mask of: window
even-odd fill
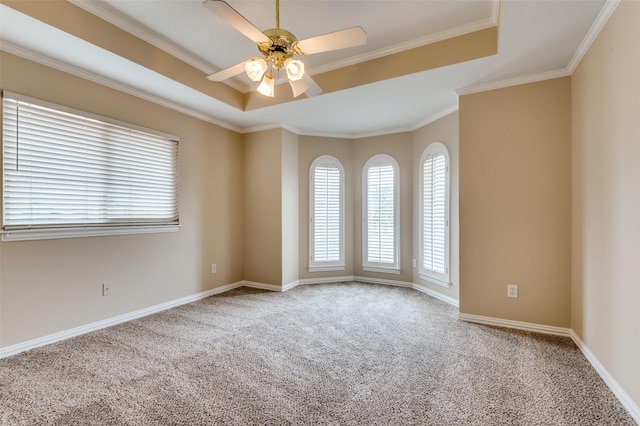
[[[420,183],[420,206],[421,210],[420,231],[420,262],[419,273],[421,277],[437,284],[445,286],[450,286],[449,271],[449,188],[450,184],[449,171],[450,157],[447,149],[442,143],[436,142],[429,145],[421,158]]]
[[[399,204],[398,183],[399,177],[398,166],[395,160],[387,155],[376,155],[365,164],[363,172],[363,269],[376,272],[399,273]]]
[[[336,158],[329,156],[321,156],[312,163],[310,170],[310,254],[309,271],[345,270],[344,242],[344,170],[341,164]]]
[[[157,132],[139,128],[5,91],[3,95],[3,241],[130,233],[176,231],[178,226],[178,199],[177,138]]]

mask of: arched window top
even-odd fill
[[[429,144],[423,153],[421,161],[422,164],[429,157],[437,156],[440,155],[444,155],[447,165],[450,163],[450,157],[449,152],[447,148],[443,143],[439,142],[433,142]]]
[[[448,287],[450,286],[450,230],[449,204],[450,192],[450,159],[448,150],[445,145],[439,142],[433,142],[425,150],[421,158],[420,171],[420,254],[419,274],[422,278],[434,283]]]
[[[391,165],[397,173],[399,168],[397,163],[395,159],[391,156],[387,154],[377,154],[370,158],[365,164],[363,170],[363,174],[366,174],[368,169],[373,166],[377,166],[387,164]]]
[[[373,155],[363,166],[363,242],[363,269],[368,271],[392,273],[396,274],[400,272],[399,247],[399,166],[394,158],[386,154]]]
[[[333,166],[337,167],[342,175],[344,174],[344,168],[342,164],[336,157],[329,155],[321,155],[315,159],[312,163],[310,167],[310,172],[312,172],[315,167],[322,166],[320,167],[327,166]]]
[[[310,217],[309,236],[309,271],[313,272],[320,271],[345,270],[344,227],[344,168],[338,159],[329,155],[322,155],[312,162],[309,173],[309,198],[310,206],[309,213]]]

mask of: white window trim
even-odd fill
[[[425,274],[423,273],[419,273],[419,277],[424,280],[436,285],[447,288],[450,288],[452,284],[448,281],[444,281]]]
[[[93,228],[71,228],[49,229],[36,229],[24,230],[2,231],[1,242],[43,240],[69,238],[104,236],[142,234],[179,232],[181,225],[170,224],[172,225],[135,226],[115,227]]]
[[[399,201],[400,185],[399,167],[397,161],[389,155],[385,154],[379,154],[372,157],[365,163],[362,173],[362,269],[366,271],[393,274],[400,274],[400,205]],[[368,220],[367,216],[368,210],[368,200],[367,171],[372,164],[383,162],[390,163],[394,170],[394,257],[395,261],[393,264],[372,262],[367,262],[368,254],[367,238],[368,228]]]
[[[328,155],[323,155],[316,158],[312,163],[309,169],[309,255],[308,257],[309,261],[308,272],[314,272],[342,271],[346,269],[345,252],[345,177],[345,172],[342,163],[335,157]],[[313,258],[315,239],[313,222],[314,224],[315,191],[313,178],[315,167],[322,163],[335,165],[339,169],[340,175],[340,202],[339,219],[340,225],[339,260],[334,262],[315,262]]]
[[[14,229],[0,230],[0,242],[43,240],[118,235],[178,232],[181,227],[180,223],[155,223],[147,225],[119,225],[99,224],[84,227],[80,226],[72,227],[62,226],[56,227],[55,225],[49,226],[45,225],[28,229]],[[2,98],[8,98],[41,106],[81,116],[87,118],[156,135],[179,143],[179,137],[174,135],[106,117],[24,95],[3,89]],[[4,149],[4,145],[0,144],[1,149]]]
[[[451,288],[450,271],[450,230],[451,226],[450,221],[450,200],[451,174],[450,170],[451,166],[450,155],[446,145],[440,142],[433,142],[427,146],[421,157],[419,165],[419,258],[418,273],[421,279],[428,281],[436,285],[448,288]],[[423,268],[423,257],[424,245],[423,241],[424,195],[424,188],[423,184],[424,180],[424,163],[428,155],[433,153],[441,153],[445,155],[446,167],[446,172],[445,180],[446,184],[445,191],[445,217],[446,221],[445,236],[445,256],[446,274],[440,274]]]

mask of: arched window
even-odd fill
[[[449,256],[450,236],[449,200],[450,182],[449,171],[450,159],[449,152],[443,143],[435,142],[427,147],[421,158],[420,180],[420,258],[419,273],[423,278],[435,283],[446,286],[450,286],[449,270],[450,254]]]
[[[341,163],[335,158],[331,156],[322,156],[314,160],[310,168],[310,234],[309,271],[343,270],[345,266],[344,231],[344,169]]]
[[[399,259],[399,169],[396,161],[388,155],[376,155],[366,162],[363,171],[363,269],[376,272],[399,273],[400,264]]]

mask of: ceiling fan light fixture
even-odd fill
[[[272,97],[274,96],[274,90],[275,82],[270,71],[269,73],[265,74],[257,90],[260,93],[265,96]]]
[[[299,80],[303,77],[304,73],[304,63],[298,59],[288,58],[284,63],[284,64],[289,80],[293,82]]]
[[[306,92],[309,87],[305,81],[301,79],[297,80],[289,80],[289,83],[291,87],[293,94],[294,97],[298,97],[300,95]]]
[[[262,58],[253,58],[245,63],[245,70],[247,75],[251,80],[256,82],[261,80],[268,66],[267,62]]]

